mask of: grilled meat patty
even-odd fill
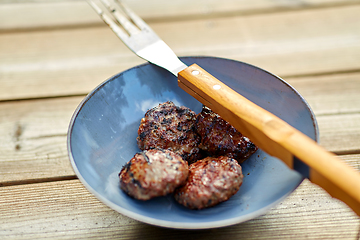
[[[196,119],[196,113],[184,106],[178,107],[172,102],[168,101],[153,108],[147,111],[144,118],[142,118],[138,131],[137,143],[140,150],[145,150],[155,148],[169,149],[177,153],[183,157],[183,159],[191,163],[201,158],[201,154],[198,146],[200,142],[200,137],[195,132],[194,127]]]
[[[180,155],[168,150],[158,149],[154,149],[150,150],[146,150],[140,153],[137,153],[121,170],[119,176],[121,189],[134,198],[141,200],[147,200],[156,197],[166,195],[173,192],[178,187],[184,184],[187,178],[189,171],[188,163],[182,159]]]
[[[204,106],[202,110],[198,115],[196,121],[195,128],[196,132],[201,136],[201,142],[199,148],[209,153],[210,156],[227,156],[236,159],[240,163],[241,163],[252,155],[258,149],[249,139],[245,137],[230,124],[219,116],[219,115],[213,112],[208,107]]]
[[[213,206],[219,203],[227,200],[238,191],[242,183],[243,178],[242,169],[236,160],[224,156],[216,158],[208,157],[198,161],[190,165],[188,178],[185,185],[177,189],[174,196],[177,202],[191,209],[201,209]]]

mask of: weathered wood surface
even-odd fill
[[[16,181],[24,181],[28,179],[33,179],[66,176],[73,174],[67,155],[66,142],[67,129],[71,116],[83,97],[69,97],[22,101],[3,102],[0,106],[0,129],[2,133],[0,137],[2,143],[0,147],[0,162],[2,166],[0,170],[0,183]],[[359,151],[360,141],[360,92],[360,74],[341,74],[328,76],[295,78],[287,81],[292,85],[305,97],[317,116],[320,132],[320,143],[330,151],[338,153],[351,153]],[[343,85],[339,90],[338,85]]]
[[[141,0],[132,0],[127,2],[132,9],[144,19],[148,22],[174,20],[183,20],[208,17],[215,17],[225,15],[245,15],[276,12],[290,10],[297,10],[324,7],[329,7],[351,5],[359,2],[359,0],[317,0],[283,1],[257,0],[248,1],[228,0],[217,1],[219,0],[174,0],[170,1],[158,0],[147,1]],[[101,20],[94,14],[85,1],[81,0],[2,0],[3,5],[0,9],[0,31],[8,31],[45,28],[79,26],[91,24],[101,24]],[[21,16],[21,18],[15,17],[16,16]]]
[[[360,239],[360,220],[346,205],[332,198],[323,190],[307,181],[303,182],[298,189],[280,204],[264,215],[248,222],[224,228],[198,231],[180,231],[153,227],[130,219],[108,208],[87,191],[77,179],[69,163],[66,146],[67,129],[72,114],[84,96],[101,82],[116,73],[144,62],[126,48],[83,1],[53,0],[49,1],[33,0],[0,1],[0,218],[0,239],[49,239],[110,238],[133,239],[271,239]],[[209,55],[230,58],[254,64],[281,76],[301,93],[316,114],[320,132],[320,143],[360,171],[360,0],[313,0],[291,1],[250,0],[242,1],[228,0],[220,1],[184,0],[163,1],[132,0],[128,2],[179,55]]]
[[[360,14],[360,5],[345,6],[332,8],[318,8],[305,11],[286,12],[240,16],[221,17],[212,19],[200,19],[184,21],[175,21],[156,22],[150,25],[174,50],[179,56],[200,55],[208,55],[234,59],[253,64],[283,77],[354,71],[358,68],[360,60]],[[27,32],[12,32],[0,35],[0,46],[4,46],[0,54],[0,100],[32,98],[86,94],[101,82],[114,74],[144,62],[124,46],[108,27],[102,26],[78,28],[69,28],[54,30],[43,30]]]
[[[31,184],[0,188],[2,210],[0,214],[0,238],[18,238],[22,239],[29,238],[33,239],[46,238],[51,239],[56,238],[65,239],[109,238],[132,239],[255,239],[286,239],[290,238],[301,239],[357,239],[360,225],[358,217],[342,203],[334,200],[321,189],[306,181],[292,194],[283,202],[264,215],[248,222],[224,228],[198,231],[174,230],[155,227],[144,224],[128,218],[110,209],[100,202],[84,188],[78,180]]]

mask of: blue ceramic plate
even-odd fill
[[[220,227],[243,222],[263,214],[293,191],[303,180],[302,176],[296,172],[288,169],[281,161],[268,155],[260,150],[242,164],[244,176],[243,184],[238,193],[229,200],[214,207],[202,210],[190,210],[176,203],[171,195],[143,202],[130,198],[119,187],[118,175],[122,166],[134,156],[139,150],[136,143],[137,131],[140,120],[148,109],[171,99],[175,104],[186,106],[199,113],[203,105],[190,96],[177,86],[177,79],[167,71],[150,64],[144,64],[120,73],[103,82],[86,97],[78,107],[72,117],[68,133],[68,151],[73,168],[81,181],[94,195],[108,206],[122,214],[139,221],[158,226],[183,229],[196,229]],[[305,100],[290,86],[282,80],[266,71],[244,63],[226,59],[207,57],[183,57],[183,62],[189,65],[195,62],[210,73],[247,98],[281,118],[313,139],[317,140],[317,126],[314,115]]]

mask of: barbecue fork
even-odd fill
[[[188,67],[183,63],[179,59],[166,43],[160,39],[152,29],[124,3],[117,0],[110,2],[106,0],[101,0],[105,11],[91,0],[87,0],[89,3],[120,39],[137,55],[151,63],[167,69],[178,78],[178,84],[181,88],[229,122],[244,135],[251,139],[257,146],[267,153],[280,159],[289,167],[297,171],[314,183],[325,189],[328,193],[344,202],[360,216],[360,173],[349,166],[305,135],[271,113],[253,103],[237,93],[195,64]]]

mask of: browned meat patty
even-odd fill
[[[241,167],[236,160],[223,156],[217,158],[209,157],[198,161],[190,165],[189,174],[186,184],[175,191],[175,199],[181,204],[191,209],[201,209],[213,206],[219,203],[227,200],[237,192],[242,184],[243,176]]]
[[[142,118],[138,131],[137,143],[139,148],[143,150],[155,148],[169,149],[177,153],[183,157],[183,159],[191,163],[201,158],[201,154],[198,146],[200,142],[200,137],[195,132],[194,127],[196,119],[196,113],[188,108],[175,106],[173,102],[168,101],[153,108],[147,111],[144,118]]]
[[[182,159],[180,155],[174,153],[168,150],[156,149],[146,150],[140,153],[137,153],[121,170],[119,175],[120,179],[120,187],[129,195],[140,200],[147,200],[156,197],[166,195],[173,192],[178,187],[184,184],[187,178],[189,171],[188,163]]]
[[[204,106],[201,113],[198,114],[195,127],[196,131],[201,137],[201,142],[199,148],[207,152],[212,156],[227,156],[235,159],[240,163],[241,163],[248,158],[258,149],[249,139],[245,137],[230,124],[208,108]]]

